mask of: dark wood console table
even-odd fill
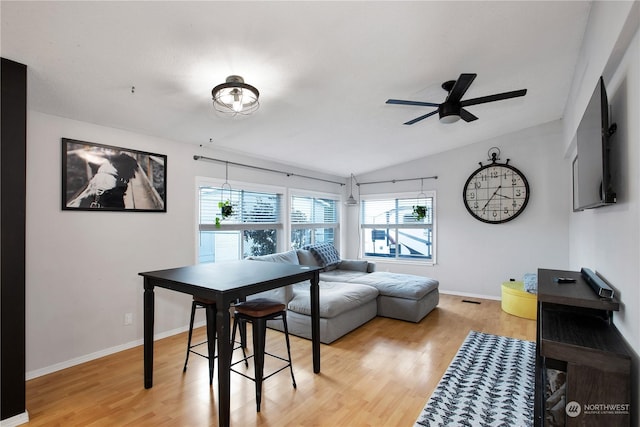
[[[630,394],[631,356],[624,340],[612,321],[613,312],[619,310],[619,301],[615,298],[610,300],[599,298],[583,278],[580,272],[558,270],[538,269],[538,299],[535,404],[534,426],[554,426],[554,417],[562,417],[565,426],[630,426],[631,399]],[[561,402],[553,409],[554,398],[550,398],[548,390],[549,377],[558,373],[565,378],[564,406]],[[554,279],[560,277],[574,278],[576,283],[557,283]]]
[[[312,324],[312,347],[313,367],[315,374],[320,372],[319,273],[319,267],[245,260],[236,262],[203,264],[157,271],[139,273],[144,279],[144,388],[152,388],[153,381],[154,287],[160,287],[216,301],[216,332],[209,321],[207,335],[213,337],[217,331],[218,350],[218,426],[227,427],[230,423],[230,368],[232,348],[230,340],[230,304],[249,295],[303,281],[310,280],[310,293]]]

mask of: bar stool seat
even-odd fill
[[[243,359],[233,363],[230,370],[239,374],[255,382],[256,394],[256,402],[257,412],[260,412],[261,399],[262,395],[262,383],[263,381],[288,367],[291,375],[293,387],[297,387],[292,367],[289,338],[286,317],[286,305],[274,300],[263,298],[256,299],[236,304],[234,308],[234,323],[231,342],[235,342],[236,331],[240,322],[252,322],[253,348],[253,355],[245,356],[243,347]],[[281,319],[283,322],[288,359],[266,352],[265,348],[267,320]],[[264,358],[267,355],[279,359],[287,363],[282,367],[266,376],[264,376]],[[255,377],[251,377],[234,369],[235,365],[243,362],[247,365],[247,360],[253,356],[254,361]]]
[[[209,336],[209,324],[215,332],[216,328],[216,304],[214,300],[210,300],[194,296],[192,303],[187,349],[183,372],[186,372],[190,353],[193,353],[209,360],[209,383],[212,385],[214,370],[215,349],[216,337],[214,331],[214,336]],[[193,327],[196,310],[201,308],[205,309],[206,313],[207,331],[207,340],[192,345],[191,343],[192,339]],[[206,355],[200,352],[195,348],[207,344],[208,351]]]

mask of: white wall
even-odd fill
[[[562,128],[560,122],[553,122],[493,139],[357,177],[358,181],[365,182],[421,177],[437,175],[438,179],[424,180],[424,190],[436,190],[436,224],[437,242],[436,265],[430,266],[409,263],[399,264],[377,261],[378,269],[425,275],[439,279],[441,292],[496,298],[500,297],[502,283],[512,277],[520,281],[525,273],[536,273],[538,268],[568,268],[568,209],[570,205],[569,176],[562,159]],[[510,158],[510,164],[522,171],[529,183],[531,196],[525,211],[512,221],[502,224],[487,224],[472,218],[464,206],[462,198],[463,187],[469,175],[479,167],[478,162],[488,163],[488,150],[496,145],[501,151],[501,163]],[[361,194],[413,192],[420,193],[420,180],[385,184],[360,185]],[[350,242],[357,242],[357,208],[350,211],[349,235]],[[349,245],[349,256],[357,256],[357,243]],[[461,123],[453,126],[465,126]]]
[[[600,76],[608,74],[612,68],[616,67],[627,48],[624,38],[630,38],[637,30],[637,23],[638,5],[630,1],[593,1],[587,25],[570,90],[563,117],[565,142],[568,153],[575,148],[574,135],[598,80]]]
[[[582,212],[572,213],[570,219],[570,263],[573,268],[588,267],[594,269],[619,290],[622,306],[621,312],[615,314],[615,321],[619,328],[635,348],[640,348],[640,292],[638,284],[640,273],[640,205],[640,151],[638,147],[640,132],[638,121],[640,114],[640,44],[638,40],[640,36],[636,34],[634,41],[616,74],[611,81],[606,82],[612,113],[612,121],[617,123],[618,131],[611,137],[613,186],[617,193],[617,205]]]
[[[600,58],[599,67],[590,72],[596,76],[603,75],[611,108],[612,121],[617,123],[619,131],[611,138],[613,183],[617,192],[617,204],[589,211],[579,212],[570,214],[570,267],[575,270],[584,267],[592,268],[617,290],[621,303],[621,311],[614,313],[614,322],[638,356],[640,352],[640,208],[640,123],[640,30],[640,4],[635,3],[631,9],[627,3],[601,3],[592,12],[587,30],[592,34],[583,47],[584,58]],[[632,382],[636,408],[640,408],[639,377],[638,366],[634,365]],[[594,87],[585,84],[577,90],[574,98],[569,101],[587,96]],[[575,130],[573,122],[566,124],[565,134],[570,137]],[[634,411],[632,424],[637,426],[639,414]],[[589,81],[595,80],[589,75]]]
[[[26,365],[27,379],[142,343],[142,280],[138,272],[189,265],[196,263],[196,211],[195,188],[196,176],[225,178],[224,164],[193,160],[194,154],[245,163],[344,182],[344,178],[332,177],[217,151],[30,111],[28,118],[26,301]],[[63,137],[158,153],[167,154],[167,213],[98,212],[61,211],[61,141]],[[185,329],[189,318],[190,296],[156,288],[155,333],[159,336],[165,336]],[[335,193],[344,191],[339,185],[230,166],[228,179]],[[133,313],[133,326],[124,326],[124,313]]]

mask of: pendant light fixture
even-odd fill
[[[350,179],[350,189],[351,187],[350,195],[345,202],[346,205],[350,206],[354,206],[358,205],[358,201],[354,198],[353,193],[353,182],[355,178],[353,174],[351,174]]]
[[[256,111],[259,107],[259,92],[255,87],[245,83],[243,78],[236,75],[227,77],[226,82],[216,86],[212,90],[213,106],[217,112],[224,116],[232,117],[240,115],[249,115]]]

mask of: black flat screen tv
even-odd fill
[[[615,131],[615,124],[609,126],[609,112],[607,95],[603,79],[601,76],[583,116],[577,130],[577,168],[573,171],[578,174],[574,178],[574,202],[574,210],[581,210],[595,208],[612,204],[616,202],[616,193],[612,186],[610,158],[610,137]]]

